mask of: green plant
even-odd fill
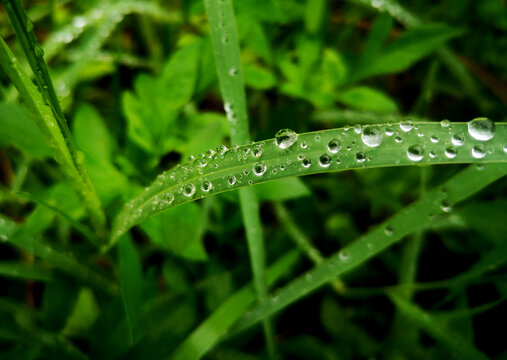
[[[506,210],[504,177],[507,173],[507,123],[468,115],[467,105],[476,113],[503,118],[501,84],[487,79],[496,99],[476,82],[467,63],[443,46],[464,36],[466,25],[424,24],[420,17],[393,1],[349,1],[339,6],[323,1],[194,0],[167,7],[155,1],[51,2],[52,12],[29,2],[28,14],[39,22],[32,24],[19,0],[3,0],[12,27],[0,25],[0,97],[0,163],[2,167],[0,203],[1,276],[7,278],[0,302],[0,358],[169,358],[173,359],[284,358],[439,358],[452,354],[465,359],[502,358],[502,350],[474,340],[474,318],[505,306]],[[400,84],[399,72],[407,72],[424,82],[415,99],[393,98],[388,94]],[[424,266],[441,252],[463,258],[468,270],[448,264],[432,273]],[[453,120],[431,121],[449,111],[432,99],[454,100]],[[478,304],[474,297],[481,284],[494,293]],[[503,71],[500,52],[491,48],[490,65]],[[367,19],[367,36],[355,30],[362,15]],[[27,62],[14,56],[14,33]],[[440,71],[441,65],[449,69],[460,85]],[[423,296],[439,289],[444,293],[427,301]],[[506,26],[500,18],[491,24],[496,30]],[[48,36],[37,32],[38,25],[49,28]],[[257,324],[261,322],[264,339],[258,339]],[[435,342],[420,341],[424,332]],[[334,38],[337,23],[344,31]]]

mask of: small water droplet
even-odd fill
[[[314,138],[316,142],[320,142],[321,138],[321,136],[320,135],[316,135]]]
[[[348,251],[344,250],[343,250],[339,252],[339,259],[344,262],[348,261],[350,259],[350,255]]]
[[[447,119],[445,119],[441,121],[440,122],[441,127],[446,128],[448,128],[451,124],[451,122]]]
[[[186,185],[185,185],[183,189],[183,195],[190,197],[194,195],[196,190],[195,185],[190,183]]]
[[[436,153],[434,151],[430,151],[429,153],[429,157],[432,158],[432,159],[436,157]]]
[[[450,203],[446,200],[445,200],[441,202],[440,206],[443,212],[450,213],[452,211],[452,207]]]
[[[336,153],[341,150],[341,145],[340,141],[336,139],[333,139],[328,142],[328,150],[332,153]]]
[[[255,157],[260,157],[262,154],[262,147],[259,145],[258,145],[252,148],[252,155]]]
[[[407,155],[410,160],[415,161],[420,161],[423,159],[424,153],[424,149],[419,145],[411,145],[407,150]]]
[[[201,188],[204,192],[209,192],[212,188],[212,184],[211,182],[206,180],[202,183]]]
[[[226,146],[222,144],[220,145],[216,148],[217,153],[221,155],[224,155],[227,151],[228,150]]]
[[[171,193],[166,193],[163,198],[165,203],[169,205],[173,203],[175,199],[174,195]]]
[[[306,142],[304,141],[300,143],[300,147],[303,149],[307,149],[308,146]]]
[[[359,163],[363,163],[366,159],[366,155],[362,152],[357,152],[359,153],[356,153],[355,157],[357,162]]]
[[[386,136],[390,136],[389,137],[393,135],[394,134],[394,130],[392,128],[388,127],[389,128],[386,128],[385,132]]]
[[[296,142],[298,138],[298,134],[292,130],[290,129],[282,129],[277,132],[275,136],[275,143],[278,147],[282,149],[286,149],[290,147]]]
[[[233,185],[236,184],[237,180],[235,176],[234,175],[230,175],[232,176],[229,176],[228,181],[229,185]]]
[[[388,225],[384,230],[385,235],[390,236],[392,236],[394,233],[394,228],[390,225]]]
[[[407,120],[407,121],[402,122],[399,124],[400,128],[403,132],[410,132],[413,128],[414,127],[412,122],[411,120]]]
[[[254,164],[252,169],[254,174],[258,176],[262,176],[266,171],[266,167],[267,168],[264,162],[259,162],[255,164]]]
[[[381,144],[382,140],[382,132],[376,127],[367,127],[363,129],[361,137],[362,140],[365,145],[372,148],[377,147]]]
[[[433,143],[438,143],[439,141],[439,136],[437,135],[433,135],[430,137],[430,141]]]
[[[230,76],[236,76],[238,74],[238,70],[237,69],[233,67],[234,68],[230,68],[229,73]]]
[[[227,44],[229,41],[228,37],[224,36],[223,35],[222,39],[221,39],[223,44]]]
[[[481,141],[487,141],[493,138],[495,133],[496,128],[494,123],[490,119],[483,117],[477,118],[469,121],[467,125],[469,134],[475,139]]]
[[[455,158],[457,154],[457,150],[453,147],[449,147],[445,149],[445,156],[450,159],[451,159]]]
[[[480,159],[484,158],[486,154],[484,146],[482,144],[478,144],[472,148],[472,156],[477,159]]]
[[[303,158],[302,161],[302,166],[305,168],[309,168],[311,165],[311,160],[307,158]]]
[[[463,134],[455,134],[451,137],[451,141],[453,145],[458,146],[458,147],[463,145],[465,141],[465,138]]]
[[[353,129],[356,134],[360,134],[362,131],[362,126],[359,124],[355,124],[357,125],[354,125]]]
[[[399,136],[395,136],[395,142],[400,143],[403,141],[402,137]]]
[[[322,154],[319,158],[319,165],[324,168],[325,168],[329,167],[332,161],[332,159],[330,155],[326,154]]]

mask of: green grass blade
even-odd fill
[[[285,149],[280,149],[272,139],[238,147],[226,151],[221,147],[185,164],[160,174],[152,185],[146,188],[144,192],[126,204],[114,221],[112,232],[111,245],[115,243],[119,237],[133,226],[154,215],[171,207],[211,195],[278,178],[355,169],[394,166],[426,165],[468,163],[507,162],[507,154],[504,150],[504,144],[507,137],[507,123],[496,123],[496,135],[487,142],[477,141],[468,134],[466,123],[453,123],[448,127],[443,127],[437,123],[417,123],[413,129],[407,132],[402,131],[398,125],[370,125],[370,130],[377,129],[383,136],[382,143],[377,147],[368,147],[361,139],[361,134],[347,128],[300,134],[293,145]],[[414,147],[423,150],[422,158],[418,161],[411,160],[407,153]],[[464,135],[464,144],[459,147],[453,147],[451,138],[455,134]],[[480,159],[473,157],[472,150],[476,147],[485,149],[486,155]],[[444,154],[449,151],[456,150],[456,156]],[[385,130],[396,132],[391,136],[385,135]],[[431,140],[432,136],[439,139],[436,144]],[[332,151],[328,150],[331,141]],[[338,142],[342,149],[338,151]],[[324,160],[324,166],[319,164]]]
[[[235,17],[231,0],[218,1],[214,0],[206,0],[205,5],[211,31],[211,35],[220,86],[225,108],[230,125],[231,139],[234,144],[246,144],[250,141],[248,120],[243,73],[241,68],[239,46]],[[260,303],[268,296],[265,282],[265,253],[258,201],[255,191],[250,188],[244,188],[239,190],[240,205],[245,229],[255,286]],[[263,324],[267,345],[271,358],[274,358],[274,340],[273,331],[268,318],[263,320]]]
[[[423,329],[435,339],[447,347],[448,347],[452,354],[459,354],[459,358],[472,360],[487,359],[489,358],[473,346],[468,339],[464,339],[458,334],[453,332],[442,324],[436,318],[408,301],[402,297],[394,293],[389,296],[397,308],[401,312],[417,326]]]
[[[423,228],[433,221],[435,216],[443,212],[442,202],[451,205],[469,197],[489,184],[507,174],[507,164],[487,164],[481,171],[474,167],[469,167],[433,190],[428,192],[425,197],[398,212],[386,221],[335,254],[306,274],[296,279],[286,286],[278,291],[268,303],[246,315],[238,324],[237,331],[246,328],[260,321],[265,316],[272,315],[315,290],[335,277],[353,269],[408,235]],[[448,194],[442,189],[452,189]]]
[[[173,360],[188,360],[199,359],[204,355],[226,334],[229,329],[247,310],[254,302],[256,297],[252,285],[247,285],[232,295],[188,336],[185,340],[174,352],[170,358]],[[285,255],[272,265],[268,269],[266,273],[268,286],[273,284],[296,264],[299,259],[297,252],[293,251]]]
[[[2,261],[0,264],[0,276],[2,276],[14,278],[27,280],[27,279],[39,281],[49,281],[53,280],[53,278],[50,270],[44,267],[38,265],[26,263],[7,261]]]
[[[4,40],[0,38],[0,63],[20,94],[52,150],[56,161],[59,163],[62,169],[82,199],[90,214],[93,223],[99,236],[105,236],[105,215],[100,200],[94,187],[86,171],[82,165],[82,155],[78,153],[75,158],[66,139],[62,133],[53,112],[50,107],[46,105],[44,98],[30,79],[24,72],[19,63],[10,50]]]

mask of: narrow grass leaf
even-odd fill
[[[269,302],[245,315],[238,324],[237,330],[245,329],[261,320],[264,316],[268,316],[283,309],[292,303],[302,298],[337,276],[353,269],[410,234],[426,226],[434,220],[435,216],[443,213],[442,202],[451,205],[469,197],[489,184],[507,174],[507,164],[487,164],[481,171],[474,167],[469,167],[433,190],[409,206],[401,210],[386,221],[330,257],[325,261],[306,274],[296,279],[276,293]],[[452,189],[448,194],[441,189]]]
[[[476,360],[489,359],[486,355],[473,346],[471,342],[466,339],[463,339],[459,334],[455,333],[439,322],[436,318],[400,296],[394,293],[390,294],[390,298],[399,310],[409,319],[420,328],[425,330],[429,334],[436,340],[440,342],[450,349],[451,354],[459,355],[459,358],[465,359]]]
[[[0,264],[0,276],[15,278],[24,280],[47,281],[52,281],[53,277],[51,271],[48,269],[39,265],[33,264],[10,261],[2,261]]]
[[[346,128],[300,134],[296,137],[291,145],[285,148],[279,147],[280,139],[272,139],[229,149],[221,146],[196,159],[160,174],[152,185],[146,188],[144,192],[126,204],[114,221],[110,246],[114,244],[120,236],[133,226],[158,213],[174,206],[215,194],[258,183],[280,178],[353,169],[393,166],[470,163],[507,162],[507,154],[504,150],[503,143],[507,135],[507,123],[496,123],[496,132],[490,141],[478,141],[469,134],[466,123],[454,123],[442,126],[438,123],[403,123],[393,125],[374,125],[354,129]],[[457,147],[452,144],[454,134],[464,138],[463,145]]]
[[[254,302],[256,297],[251,285],[247,285],[235,293],[230,297],[190,334],[171,356],[171,360],[188,360],[199,359],[204,355],[226,334],[229,329],[245,312]],[[267,285],[269,286],[273,284],[296,264],[299,259],[297,252],[293,251],[285,255],[267,269]]]

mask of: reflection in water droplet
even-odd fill
[[[487,118],[481,117],[482,118],[477,118],[470,121],[467,125],[469,134],[475,139],[481,141],[487,141],[493,138],[496,130],[495,124],[491,120]]]
[[[420,161],[423,159],[424,153],[424,149],[419,145],[411,145],[407,150],[407,155],[410,160],[415,161]]]
[[[478,144],[472,148],[472,156],[477,159],[480,159],[484,158],[486,154],[484,146],[482,144]]]
[[[376,127],[367,127],[363,129],[362,133],[361,138],[364,144],[369,147],[377,147],[381,144],[382,140],[382,132]]]
[[[336,153],[341,150],[341,145],[340,141],[336,139],[333,139],[329,141],[328,146],[328,150],[332,153]]]
[[[294,144],[297,140],[298,138],[298,134],[292,130],[290,129],[282,129],[277,132],[275,136],[275,143],[279,148],[284,149],[288,148]]]
[[[325,168],[329,167],[332,161],[332,160],[331,156],[327,154],[324,154],[319,157],[319,165],[324,168]]]
[[[451,159],[455,158],[457,154],[457,150],[453,147],[447,147],[445,151],[445,156],[450,159]]]

